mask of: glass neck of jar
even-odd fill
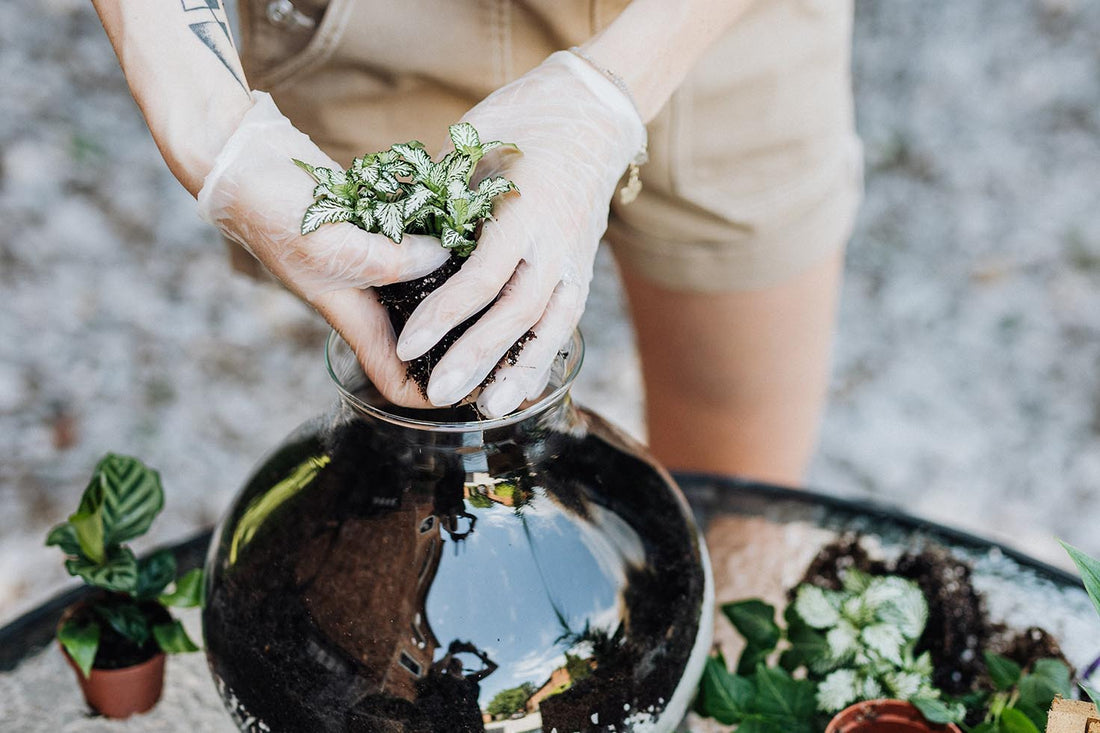
[[[549,381],[538,399],[526,401],[511,413],[500,418],[482,419],[473,404],[426,410],[401,407],[387,401],[369,381],[349,346],[334,331],[329,337],[326,349],[326,360],[329,372],[340,393],[343,419],[366,421],[381,436],[426,449],[462,452],[472,452],[492,445],[529,442],[530,438],[549,432],[571,432],[581,429],[579,416],[569,394],[569,390],[583,359],[584,344],[579,330],[556,358],[551,368]]]

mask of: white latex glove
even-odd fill
[[[520,196],[508,196],[496,205],[493,221],[485,222],[476,249],[458,273],[426,298],[409,319],[398,340],[397,354],[406,361],[424,354],[450,330],[498,298],[495,304],[450,348],[432,372],[428,387],[428,400],[439,406],[456,403],[474,391],[513,344],[531,328],[537,337],[525,345],[514,365],[504,363],[477,399],[478,408],[488,416],[503,416],[526,399],[537,397],[545,387],[553,359],[572,334],[584,310],[596,250],[607,225],[610,201],[620,177],[645,144],[645,128],[630,98],[599,70],[570,52],[556,52],[531,72],[491,94],[463,117],[478,129],[482,139],[516,143],[522,155],[500,149],[489,154],[478,175],[503,175],[517,185]]]
[[[332,169],[341,169],[306,136],[291,125],[266,93],[253,92],[254,104],[218,156],[197,197],[201,218],[219,227],[229,237],[243,246],[294,293],[315,308],[348,342],[371,381],[389,401],[411,407],[429,407],[413,381],[406,377],[406,366],[396,356],[396,339],[385,308],[378,301],[371,287],[421,277],[438,268],[450,256],[436,238],[407,234],[399,245],[380,234],[370,234],[348,223],[328,224],[306,236],[300,234],[303,213],[314,200],[312,179],[292,162],[293,158]]]

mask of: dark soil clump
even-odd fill
[[[376,289],[380,301],[388,310],[395,333],[400,334],[412,313],[426,297],[459,271],[466,258],[453,255],[443,265],[431,273],[419,279],[383,286]],[[446,352],[489,308],[491,304],[450,331],[426,353],[408,363],[407,374],[417,385],[422,395],[426,398],[428,382],[432,371]],[[524,345],[536,337],[533,331],[529,330],[505,353],[504,361],[514,365]],[[479,386],[484,387],[495,379],[494,369]]]

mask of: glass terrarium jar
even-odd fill
[[[384,401],[368,382],[347,345],[335,335],[329,339],[326,361],[343,399],[332,412],[302,427],[260,465],[217,528],[210,552],[204,630],[209,663],[223,698],[242,731],[283,731],[671,731],[682,718],[693,694],[711,641],[713,594],[705,548],[681,493],[643,447],[571,401],[568,389],[581,364],[583,346],[578,334],[557,362],[544,397],[501,419],[477,420],[470,406],[430,412],[400,409]]]

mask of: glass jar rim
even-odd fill
[[[575,329],[567,346],[559,351],[554,360],[563,360],[560,383],[526,406],[500,417],[467,421],[438,421],[411,417],[393,413],[361,399],[351,390],[337,371],[334,361],[339,351],[346,350],[357,367],[362,378],[369,381],[347,343],[335,330],[331,331],[326,341],[325,354],[326,368],[342,399],[358,411],[389,423],[408,428],[441,432],[460,432],[483,431],[509,426],[534,416],[562,399],[570,388],[582,365],[585,348],[583,337],[579,329]],[[552,366],[551,381],[554,373]]]

